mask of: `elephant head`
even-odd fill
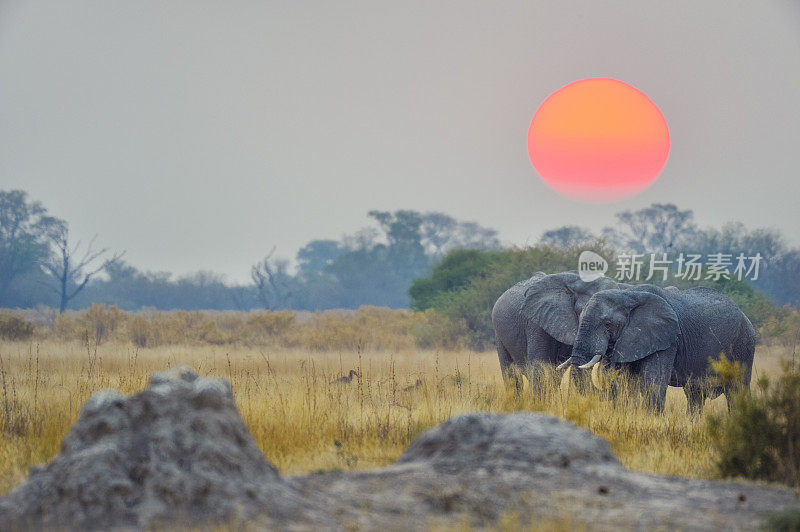
[[[590,282],[584,282],[576,272],[565,272],[545,276],[527,288],[522,310],[522,314],[524,318],[537,324],[552,337],[563,344],[573,345],[578,332],[579,316],[590,299],[596,292],[611,288],[618,288],[618,284],[609,278],[603,277]]]
[[[667,348],[675,342],[679,333],[678,317],[668,302],[657,294],[643,289],[612,289],[598,292],[590,299],[581,316],[578,333],[573,346],[572,356],[558,368],[572,364],[584,369],[593,366],[605,357],[609,363],[630,363]]]

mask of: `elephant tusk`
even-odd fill
[[[570,364],[567,368],[562,377],[559,389],[563,397],[568,397],[570,392],[570,388],[572,380],[572,367]]]
[[[601,360],[602,356],[603,355],[599,354],[593,357],[589,362],[583,365],[579,366],[578,365],[579,369],[586,369],[590,368],[595,365]]]
[[[556,369],[560,370],[572,364],[573,360],[574,362],[575,357],[571,356],[565,361],[559,365],[558,365]]]
[[[599,390],[603,390],[603,384],[602,379],[600,373],[600,366],[601,365],[597,364],[592,367],[591,376],[591,380],[593,385]]]

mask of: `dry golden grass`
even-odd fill
[[[88,309],[57,314],[53,310],[18,311],[41,326],[35,328],[16,315],[0,310],[0,338],[19,340],[29,339],[92,342],[116,341],[151,348],[165,346],[207,345],[293,349],[308,351],[355,350],[359,346],[374,350],[399,350],[419,348],[439,348],[456,349],[468,344],[468,330],[435,311],[417,312],[379,307],[363,306],[356,310],[337,309],[318,312],[272,311],[239,312],[235,311],[144,311],[137,313],[121,311],[117,307],[94,304]]]
[[[206,345],[138,348],[129,343],[108,342],[96,347],[76,342],[45,340],[40,343],[0,342],[0,493],[5,493],[26,477],[29,466],[46,462],[58,452],[61,440],[75,420],[85,400],[98,389],[114,388],[130,395],[143,389],[152,373],[179,364],[189,365],[203,375],[224,377],[232,382],[235,398],[246,423],[264,454],[286,475],[333,469],[364,469],[393,463],[418,434],[456,414],[471,411],[509,412],[519,410],[543,411],[568,419],[608,439],[623,464],[641,471],[696,477],[714,477],[713,456],[703,416],[686,416],[682,390],[670,388],[665,415],[657,416],[649,412],[635,393],[623,392],[614,404],[593,388],[582,394],[573,386],[560,386],[556,375],[543,386],[516,395],[503,387],[495,353],[417,351],[412,349],[393,352],[312,352]],[[759,347],[755,373],[776,371],[787,349]],[[360,377],[347,384],[329,383],[352,369],[358,369]],[[725,411],[723,397],[706,405],[706,411]]]

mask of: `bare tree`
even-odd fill
[[[285,260],[272,259],[275,249],[274,247],[264,259],[251,267],[251,277],[257,291],[258,297],[266,310],[276,310],[284,306],[291,294],[291,277],[287,271],[289,263]]]
[[[87,286],[92,277],[103,271],[111,264],[117,261],[123,256],[124,252],[114,254],[111,258],[103,258],[108,252],[107,247],[96,251],[93,246],[95,238],[90,241],[82,255],[78,254],[81,247],[80,241],[72,248],[69,244],[69,230],[66,222],[60,222],[51,229],[48,236],[52,252],[49,258],[41,262],[42,267],[55,283],[52,287],[60,297],[59,312],[63,313],[70,301]]]

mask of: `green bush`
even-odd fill
[[[25,321],[22,317],[12,314],[0,314],[0,338],[7,340],[27,340],[33,335],[35,328],[34,324]]]
[[[554,273],[576,269],[580,253],[585,250],[592,250],[604,257],[609,263],[608,277],[614,278],[617,252],[599,240],[583,246],[559,247],[545,245],[499,250],[462,250],[451,252],[436,265],[429,276],[414,280],[409,290],[412,310],[433,309],[456,323],[464,323],[467,333],[466,344],[477,350],[491,348],[494,339],[491,312],[494,303],[501,294],[515,283],[528,278],[538,271]],[[646,282],[662,285],[674,285],[682,289],[694,286],[709,286],[727,295],[738,304],[757,328],[767,325],[778,327],[788,314],[788,310],[779,308],[763,294],[744,281],[722,278],[716,281],[706,280],[706,271],[699,282],[670,277],[665,283],[657,278]],[[647,272],[649,257],[645,256],[641,272]]]
[[[427,310],[433,306],[436,298],[444,293],[455,291],[466,286],[474,279],[484,277],[490,270],[494,263],[504,256],[505,252],[470,249],[471,250],[455,250],[447,254],[433,269],[429,277],[415,279],[408,290],[410,298],[410,309],[420,311]]]
[[[476,251],[452,253],[437,266],[431,276],[415,282],[414,286],[430,289],[421,301],[417,295],[417,302],[423,301],[437,312],[466,328],[465,344],[474,349],[479,350],[491,348],[495,342],[491,314],[494,303],[501,294],[515,283],[529,278],[538,271],[553,273],[576,269],[580,252],[584,249],[591,249],[604,256],[612,266],[616,255],[601,243],[585,247],[560,248],[542,245],[522,249],[514,248],[498,251]]]
[[[755,391],[744,390],[732,396],[729,416],[709,415],[708,420],[709,433],[718,455],[717,468],[722,477],[741,477],[779,482],[793,486],[800,486],[800,374],[795,367],[787,363],[782,373],[774,382],[765,376],[759,379]],[[721,377],[736,375],[734,371],[722,367]],[[733,363],[715,363],[715,368]]]

